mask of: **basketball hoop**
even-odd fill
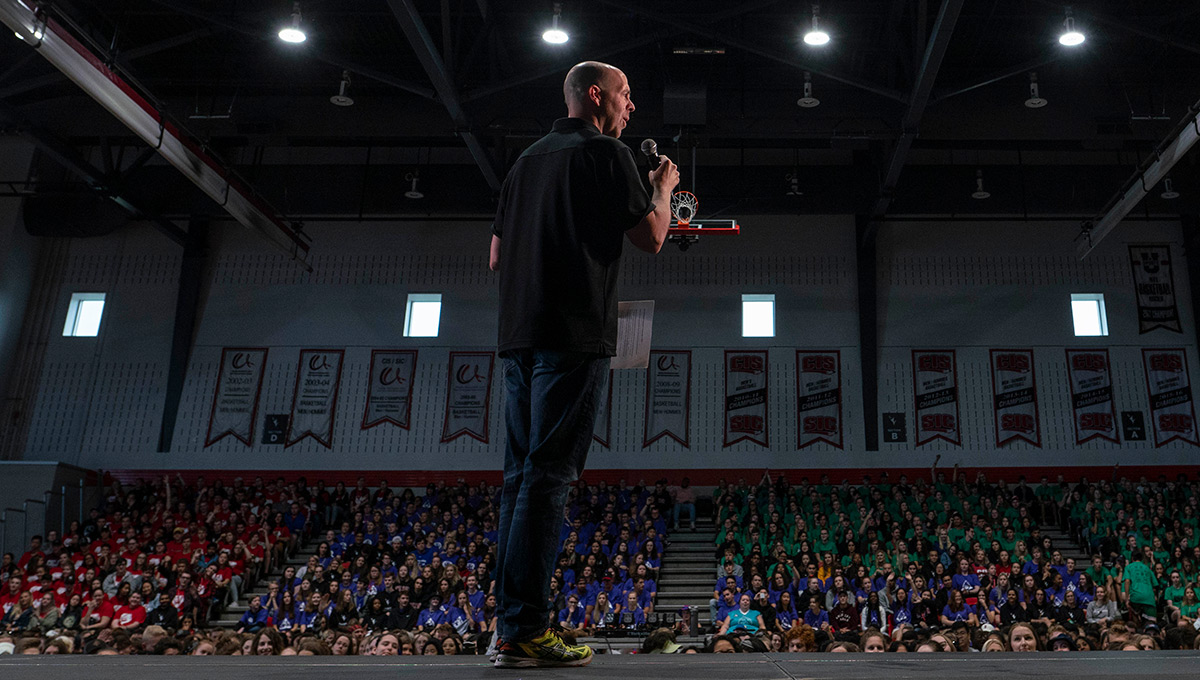
[[[698,206],[698,200],[696,196],[690,192],[686,191],[678,191],[671,196],[671,212],[681,227],[687,227],[693,218],[695,218]]]

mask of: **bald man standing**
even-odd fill
[[[489,267],[500,276],[499,352],[504,361],[507,435],[496,572],[496,592],[499,610],[495,667],[585,666],[594,654],[587,645],[569,645],[550,627],[549,582],[560,543],[560,531],[570,484],[578,479],[584,467],[598,407],[616,350],[618,265],[625,237],[638,249],[657,254],[665,241],[670,220],[670,193],[679,180],[678,168],[666,157],[649,175],[653,197],[645,189],[630,149],[618,140],[634,109],[625,73],[607,63],[583,62],[570,69],[563,86],[568,117],[556,121],[551,132],[525,150],[505,180],[493,229]]]

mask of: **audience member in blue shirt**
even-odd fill
[[[809,607],[805,612],[803,618],[804,622],[815,630],[828,629],[830,624],[828,614],[822,607],[819,598],[810,598]]]
[[[420,630],[425,631],[431,630],[439,624],[449,622],[445,611],[441,608],[440,596],[434,594],[429,599],[428,608],[420,611],[417,621],[417,624]]]
[[[585,612],[584,608],[580,606],[580,600],[574,595],[570,595],[567,600],[567,607],[558,612],[558,622],[565,628],[572,630],[582,630],[584,626],[585,616]]]
[[[261,606],[261,597],[253,597],[250,601],[248,610],[244,613],[239,622],[237,632],[242,633],[255,633],[267,625],[269,613],[266,609]]]

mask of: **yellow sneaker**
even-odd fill
[[[494,667],[501,668],[560,667],[574,667],[585,666],[593,660],[594,651],[586,645],[568,645],[553,629],[547,629],[544,633],[530,640],[522,642],[502,642],[498,649]]]

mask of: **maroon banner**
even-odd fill
[[[1072,401],[1074,427],[1077,445],[1097,438],[1119,443],[1113,395],[1111,366],[1108,349],[1065,349]]]
[[[767,350],[755,351],[725,350],[725,409],[724,448],[745,440],[769,448],[768,410],[768,354]]]
[[[446,443],[465,435],[484,443],[488,443],[488,428],[490,408],[490,391],[494,361],[494,352],[450,352],[448,366],[448,384],[444,424],[441,442]]]
[[[614,372],[610,369],[607,391],[607,398],[600,403],[594,424],[593,431],[593,439],[605,448],[610,448],[611,434],[611,414]]]
[[[332,448],[332,437],[342,370],[344,363],[344,350],[329,350],[303,349],[300,353],[289,424],[285,440],[285,449],[309,437],[328,448]]]
[[[691,351],[651,350],[647,369],[643,448],[647,447],[664,436],[669,437],[685,447],[689,448]]]
[[[205,448],[230,435],[247,446],[252,446],[254,429],[268,351],[268,348],[223,348],[205,443]]]
[[[818,442],[825,442],[839,449],[843,449],[842,403],[840,351],[813,351],[797,350],[796,357],[798,448],[802,449]]]
[[[956,355],[954,350],[912,350],[914,385],[914,397],[916,417],[916,447],[937,439],[941,439],[955,445],[961,445],[961,434],[958,401]]]
[[[384,423],[389,423],[406,430],[410,429],[410,422],[414,379],[418,354],[417,350],[372,350],[368,391],[361,429],[366,430]]]
[[[1190,377],[1185,350],[1181,348],[1161,349],[1142,349],[1150,406],[1152,426],[1155,434],[1156,448],[1177,440],[1200,446],[1200,439],[1198,439],[1192,393],[1190,387]]]

